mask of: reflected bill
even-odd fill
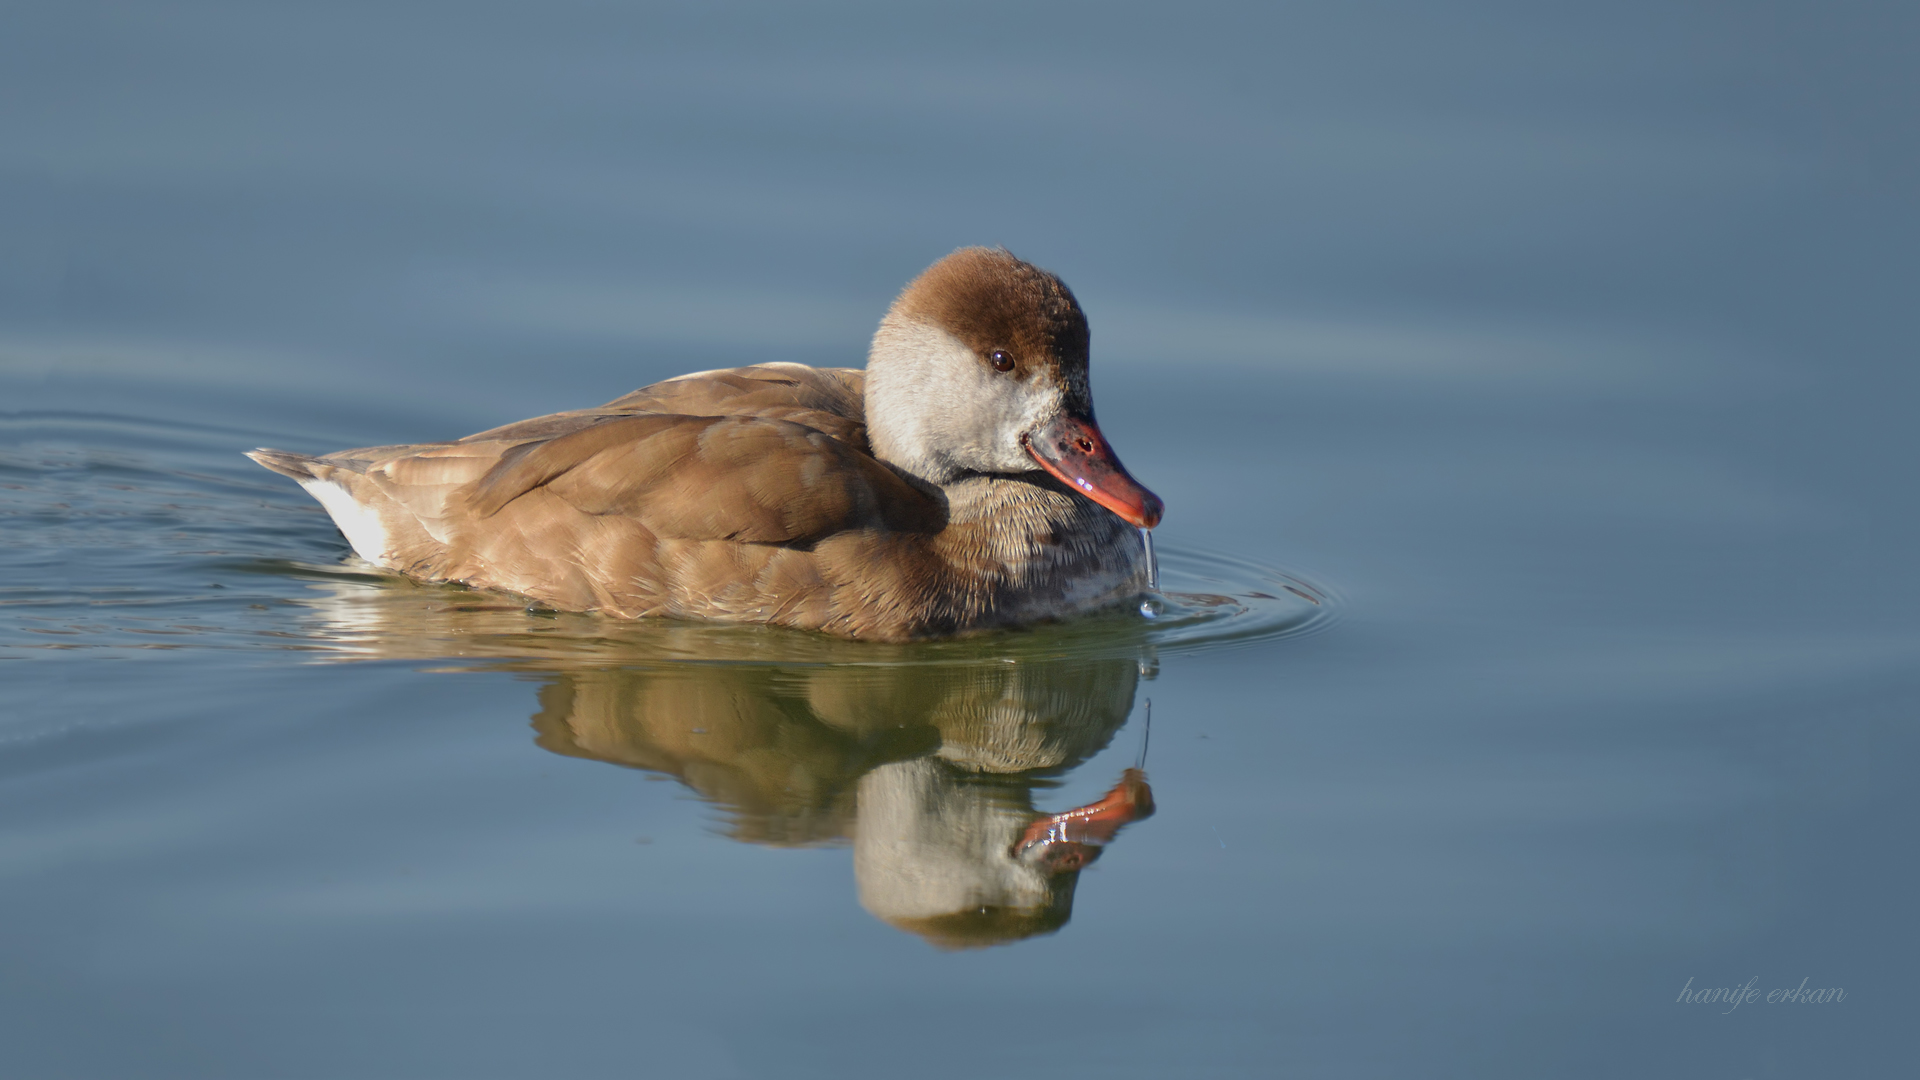
[[[782,845],[850,841],[860,901],[876,917],[944,948],[969,948],[1005,943],[1055,931],[1068,921],[1079,874],[1125,826],[1154,812],[1145,774],[1130,768],[1107,796],[1088,806],[1048,815],[1033,808],[1033,787],[1074,767],[1105,746],[1131,713],[1140,669],[1132,660],[1107,660],[886,667],[685,666],[652,670],[580,670],[557,673],[542,691],[536,741],[547,750],[671,775],[723,809],[728,834],[741,841]]]

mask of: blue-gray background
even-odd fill
[[[0,442],[0,596],[9,610],[0,700],[0,1065],[17,1076],[1886,1076],[1910,1066],[1912,838],[1920,773],[1914,423],[1920,16],[1910,4],[1551,4],[112,4],[13,0],[0,13]],[[99,599],[206,587],[194,550],[337,559],[344,549],[294,491],[232,455],[257,441],[303,450],[456,436],[517,417],[595,402],[679,371],[771,359],[854,365],[891,294],[929,261],[963,243],[998,243],[1065,276],[1091,315],[1101,420],[1132,469],[1170,503],[1163,542],[1288,567],[1335,588],[1343,616],[1329,632],[1162,664],[1150,771],[1163,808],[1085,876],[1073,922],[1056,936],[984,952],[941,954],[859,911],[842,848],[779,850],[725,840],[679,786],[538,750],[526,733],[536,682],[399,660],[340,666],[213,646],[134,651]],[[1843,1003],[1720,1010],[1675,1004],[1680,986],[1743,984],[1844,986]],[[1073,775],[1049,805],[1097,794],[1111,774]]]

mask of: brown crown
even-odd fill
[[[1021,260],[1002,248],[970,247],[959,249],[929,267],[905,289],[891,310],[893,315],[936,324],[966,343],[985,362],[996,349],[1011,353],[1022,377],[1039,376],[1052,379],[1065,389],[1070,407],[1091,410],[1088,386],[1089,336],[1087,321],[1071,290],[1054,274]]]

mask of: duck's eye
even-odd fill
[[[995,350],[990,355],[990,361],[995,370],[1003,373],[1011,371],[1015,366],[1015,362],[1011,354],[1003,350]]]

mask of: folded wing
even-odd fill
[[[872,457],[866,443],[859,372],[770,365],[687,376],[637,391],[599,408],[537,417],[453,442],[352,450],[316,457],[260,450],[254,460],[297,479],[323,503],[364,558],[419,576],[510,589],[572,610],[603,609],[625,614],[752,612],[771,595],[821,598],[807,550],[823,538],[846,532],[934,533],[944,525],[944,507]]]
[[[931,530],[939,525],[935,504],[871,456],[819,430],[789,421],[737,416],[641,415],[609,418],[559,437],[502,447],[497,464],[460,491],[459,498],[473,521],[491,519],[535,492],[544,491],[580,514],[627,516],[662,539],[723,540],[765,543],[805,543],[846,529]],[[385,468],[394,475],[404,472],[411,463],[396,460]]]

